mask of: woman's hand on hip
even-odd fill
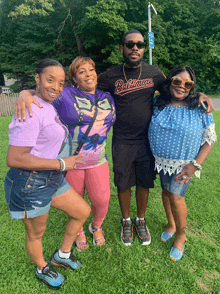
[[[192,164],[189,164],[185,166],[180,173],[175,179],[175,181],[181,181],[180,184],[184,184],[183,183],[187,184],[188,182],[194,174],[196,172],[197,168]]]

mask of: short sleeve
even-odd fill
[[[105,92],[109,92],[108,86],[109,82],[108,75],[107,71],[106,71],[102,73],[98,76],[98,84],[97,88],[100,90],[104,91]]]
[[[201,145],[205,144],[207,142],[210,146],[211,144],[211,143],[216,141],[217,139],[216,133],[215,130],[215,125],[214,121],[213,114],[209,113],[209,114],[204,113],[204,110],[202,116],[203,131],[202,136],[202,140]]]
[[[56,99],[52,102],[53,107],[57,110],[59,109],[60,103],[60,99],[58,98]],[[60,95],[63,95],[63,91],[62,94]]]
[[[158,78],[158,85],[156,90],[160,92],[161,94],[163,90],[163,89],[166,79],[166,77],[164,73],[159,69],[157,70],[159,71]]]
[[[64,112],[65,113],[66,113],[65,104],[66,101],[68,101],[70,94],[70,90],[69,89],[73,87],[64,87],[62,92],[61,94],[61,98],[59,98],[55,99],[52,103],[53,106],[56,110],[60,118],[62,117],[63,119],[63,110]],[[61,120],[62,122],[62,119]]]
[[[13,118],[11,123],[9,126],[9,144],[14,146],[31,147],[35,146],[39,134],[40,128],[40,122],[38,116],[34,113],[33,117],[31,119],[29,115],[28,114],[25,122],[16,120]]]

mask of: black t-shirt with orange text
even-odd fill
[[[98,76],[98,89],[108,92],[113,96],[116,108],[116,121],[113,127],[113,143],[118,142],[125,144],[133,144],[148,143],[148,129],[153,110],[153,98],[156,90],[161,91],[161,87],[165,80],[164,74],[156,67],[142,62],[141,67],[135,68],[128,68],[124,67],[125,71],[125,76],[123,72],[123,65],[120,65],[106,71]]]

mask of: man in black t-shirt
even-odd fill
[[[153,109],[152,104],[155,91],[160,89],[161,84],[165,81],[165,76],[157,67],[149,65],[141,61],[143,57],[145,46],[144,39],[139,31],[134,30],[126,33],[123,37],[120,49],[125,61],[123,65],[116,66],[99,75],[98,80],[98,88],[110,92],[114,99],[116,107],[116,121],[113,127],[113,137],[112,146],[113,160],[114,182],[118,189],[118,193],[119,201],[123,217],[122,221],[122,229],[121,240],[126,245],[131,245],[133,241],[133,224],[135,227],[142,245],[148,245],[151,241],[150,233],[146,225],[145,215],[148,199],[149,189],[154,187],[155,172],[154,171],[154,159],[150,150],[148,139],[148,128]],[[131,187],[136,185],[137,218],[133,221],[130,218],[130,209]]]
[[[154,171],[154,160],[149,146],[148,137],[148,128],[153,110],[152,103],[155,91],[160,91],[165,78],[164,74],[156,67],[145,63],[141,61],[144,54],[145,45],[143,36],[139,31],[133,30],[128,32],[123,36],[120,48],[124,58],[124,64],[116,66],[99,75],[98,80],[98,88],[104,91],[110,92],[114,99],[116,108],[116,121],[113,127],[113,133],[112,150],[113,160],[114,182],[118,190],[119,201],[123,217],[121,221],[122,227],[121,240],[127,246],[132,244],[133,240],[133,226],[135,226],[137,233],[142,245],[149,245],[151,241],[151,237],[148,229],[146,225],[145,215],[148,199],[149,189],[154,187],[155,172]],[[137,217],[132,221],[130,217],[131,186],[136,186]],[[212,104],[206,98],[209,105],[209,110],[212,110]]]

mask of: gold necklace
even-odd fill
[[[123,71],[124,77],[126,81],[127,84],[128,82],[128,81],[125,74],[125,68],[124,70],[125,65],[123,63]],[[140,73],[138,79],[139,80],[141,76],[142,72],[142,66],[140,63]]]

